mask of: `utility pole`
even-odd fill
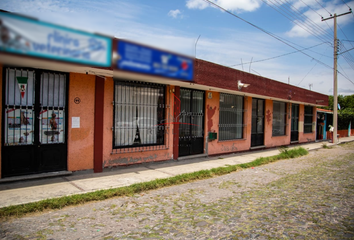
[[[352,13],[352,9],[350,8],[349,7],[349,11],[345,13],[337,15],[337,14],[328,18],[323,19],[325,18],[322,17],[322,21],[325,21],[333,18],[334,20],[334,68],[333,79],[334,77],[333,97],[334,101],[333,106],[333,143],[337,143],[338,141],[337,134],[338,122],[337,124],[338,108],[337,88],[337,66],[338,50],[337,27],[337,17]]]

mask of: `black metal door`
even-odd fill
[[[186,156],[191,155],[200,154],[204,152],[204,91],[193,90],[189,89],[180,89],[181,110],[181,114],[179,118],[179,156]]]
[[[2,176],[6,177],[46,172],[65,170],[67,169],[67,149],[66,136],[67,128],[66,124],[67,114],[67,91],[68,75],[64,73],[51,72],[31,69],[26,69],[6,68],[4,72],[3,97],[3,103],[2,166]]]
[[[264,102],[266,102],[262,99],[252,99],[252,120],[251,141],[251,147],[262,146],[264,145]]]
[[[298,141],[298,137],[299,133],[298,132],[299,114],[299,105],[297,104],[292,104],[291,122],[291,142],[293,142]]]

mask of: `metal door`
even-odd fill
[[[252,120],[251,141],[251,147],[262,146],[264,145],[264,102],[266,102],[262,99],[252,99]]]
[[[298,135],[299,135],[298,131],[299,111],[299,105],[297,104],[292,104],[291,122],[291,142],[295,142],[298,141]]]
[[[66,124],[67,114],[67,88],[68,76],[64,73],[60,73],[30,69],[6,68],[3,78],[3,100],[2,169],[2,176],[6,177],[46,172],[55,171],[66,170],[67,166],[67,149],[66,136],[67,128]]]
[[[204,91],[193,90],[189,89],[182,89],[182,87],[180,91],[181,109],[181,114],[179,120],[179,156],[186,156],[191,155],[200,154],[204,152]]]

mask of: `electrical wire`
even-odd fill
[[[261,0],[265,3],[279,13],[291,21],[296,25],[308,32],[311,35],[313,35],[322,41],[329,41],[330,38],[331,40],[331,35],[328,36],[328,32],[327,32],[309,18],[303,16],[303,15],[298,9],[293,6],[289,5],[291,4],[285,0],[285,2],[281,0]],[[300,20],[297,19],[300,18]]]
[[[263,32],[279,41],[296,50],[307,56],[312,59],[329,68],[330,68],[334,69],[332,67],[322,62],[308,54],[302,51],[301,51],[292,45],[283,40],[278,36],[256,25],[250,22],[231,12],[215,3],[210,1],[211,0],[203,0],[214,6],[231,15],[252,26]]]
[[[298,84],[297,86],[299,86],[301,83],[307,76],[314,68],[317,64],[318,63],[317,61],[314,65],[306,74]],[[324,52],[326,52],[328,48],[329,47],[327,47]]]
[[[315,0],[326,12],[327,10],[327,14],[328,12],[331,17],[333,16],[321,3],[316,0]]]
[[[326,43],[321,43],[307,48],[305,48],[301,50],[291,52],[287,53],[272,57],[268,58],[255,61],[251,61],[253,62],[252,63],[258,62],[261,62],[270,60],[285,56],[289,55],[303,51],[308,50],[315,47],[325,44]],[[246,63],[237,64],[233,65],[228,66],[230,67],[232,67],[239,66],[245,64],[249,64],[250,62],[246,62]],[[329,57],[325,55],[324,55],[322,56]]]

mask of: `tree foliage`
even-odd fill
[[[343,96],[344,95],[339,95],[337,99],[338,99],[338,103],[340,107],[340,109],[338,109],[338,129],[341,130],[348,129],[349,123],[349,122],[353,123],[351,125],[351,129],[354,129],[354,93],[353,95]],[[329,106],[325,109],[333,110],[333,105],[334,99],[333,101],[333,96],[329,96]]]

